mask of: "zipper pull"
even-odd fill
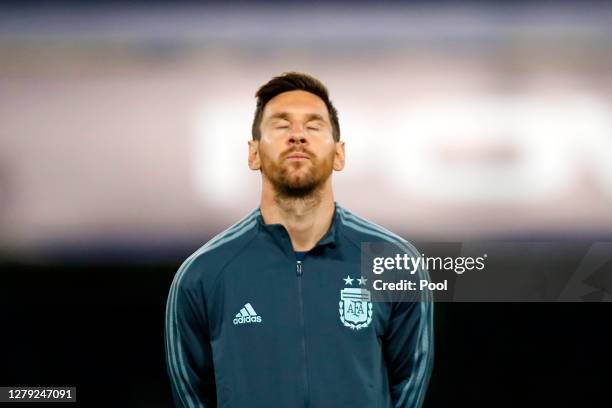
[[[298,276],[302,276],[302,261],[296,261],[296,271]]]

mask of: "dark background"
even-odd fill
[[[166,407],[172,405],[164,358],[163,328],[166,296],[175,271],[190,251],[186,249],[182,257],[156,264],[70,262],[61,266],[50,263],[34,265],[17,264],[6,259],[1,266],[3,284],[0,288],[2,336],[0,382],[2,386],[77,386],[78,406]],[[426,402],[427,407],[468,406],[472,407],[607,406],[610,400],[610,366],[612,362],[610,324],[611,304],[605,303],[435,303],[435,365]]]
[[[313,73],[327,84],[338,109],[347,147],[348,168],[336,178],[335,192],[341,205],[412,240],[436,242],[472,239],[530,239],[537,235],[553,239],[606,240],[612,231],[612,9],[608,2],[410,2],[360,3],[295,1],[289,7],[283,2],[200,3],[150,2],[0,1],[0,386],[77,386],[78,406],[123,407],[171,407],[163,338],[165,304],[170,283],[181,262],[211,237],[251,210],[258,202],[259,176],[246,168],[246,152],[257,87],[282,71],[297,70]],[[426,402],[427,407],[596,407],[612,405],[610,303],[435,303],[435,365]]]

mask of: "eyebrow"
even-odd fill
[[[290,114],[286,112],[280,112],[271,115],[268,120],[279,119],[290,121]],[[313,113],[306,115],[306,122],[312,121],[315,120],[319,120],[325,122],[325,121],[324,117],[319,114]]]

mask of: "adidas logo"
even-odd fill
[[[253,308],[250,303],[247,303],[240,311],[233,320],[234,325],[250,323],[262,323],[262,318],[257,314]]]

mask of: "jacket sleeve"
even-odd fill
[[[391,397],[395,408],[409,408],[422,407],[431,374],[433,362],[433,303],[428,292],[418,301],[392,303],[390,319],[383,340],[383,350],[387,367]]]
[[[185,273],[188,268],[183,265],[176,274],[169,293],[166,310],[165,335],[166,362],[171,385],[172,393],[176,406],[187,408],[202,407],[206,408],[216,406],[216,397],[214,371],[204,299],[201,293]]]

